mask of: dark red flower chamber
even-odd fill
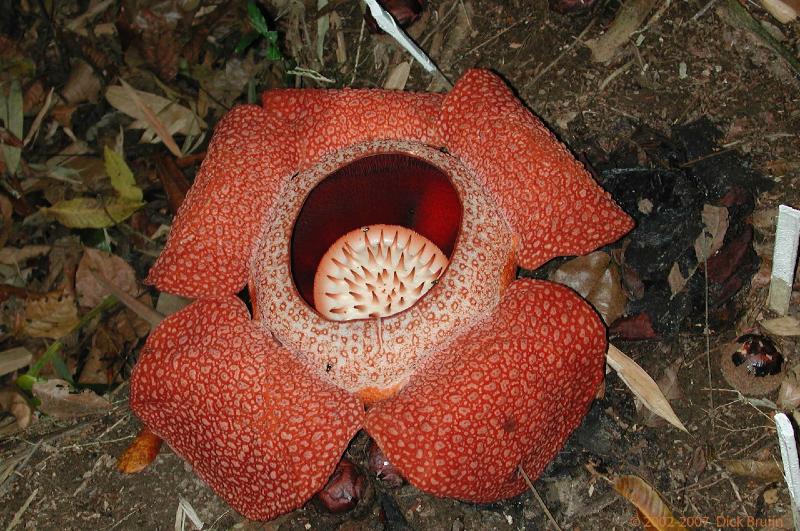
[[[132,378],[131,407],[144,423],[179,453],[216,492],[247,517],[266,520],[301,506],[323,487],[353,436],[363,428],[411,484],[434,495],[486,503],[518,495],[526,488],[518,467],[537,478],[583,417],[602,379],[606,348],[605,326],[589,305],[569,289],[549,282],[516,278],[517,265],[533,270],[556,256],[585,254],[629,232],[632,222],[548,130],[524,108],[500,79],[486,70],[470,70],[447,95],[370,90],[277,90],[264,93],[262,106],[238,106],[219,123],[201,171],[176,218],[166,247],[147,279],[160,290],[197,300],[163,321],[149,337]],[[236,294],[247,286],[251,295],[252,315]]]

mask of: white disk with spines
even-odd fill
[[[434,243],[412,230],[401,226],[379,224],[354,230],[342,236],[333,244],[322,258],[315,274],[314,287],[314,304],[317,311],[330,320],[343,321],[391,316],[410,307],[432,288],[447,266],[449,260]]]

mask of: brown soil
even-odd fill
[[[725,131],[723,145],[750,155],[755,167],[776,185],[757,200],[756,214],[782,203],[800,205],[800,84],[790,66],[744,28],[729,23],[722,0],[703,11],[706,1],[657,2],[657,14],[621,48],[609,64],[594,63],[584,43],[606,30],[619,6],[616,1],[602,2],[586,14],[565,16],[549,11],[544,2],[467,0],[431,0],[426,17],[411,31],[453,79],[470,66],[488,67],[501,74],[525,101],[575,153],[611,152],[643,125],[668,135],[670,128],[705,115]],[[613,374],[609,374],[604,395],[535,487],[562,529],[638,529],[636,509],[586,469],[586,463],[599,461],[610,476],[636,474],[651,484],[688,528],[792,528],[789,494],[781,478],[734,474],[726,465],[727,460],[781,461],[769,404],[744,400],[721,378],[717,350],[763,314],[764,283],[744,287],[738,297],[739,314],[711,330],[711,352],[707,354],[702,325],[674,336],[643,342],[617,344],[657,379],[681,357],[677,383],[684,397],[671,403],[689,433],[649,419],[636,409],[631,391]],[[5,528],[17,517],[16,529],[173,529],[180,498],[186,500],[210,529],[389,529],[380,501],[391,498],[410,528],[440,530],[551,529],[540,503],[531,494],[485,507],[430,497],[409,485],[389,490],[372,477],[368,495],[353,512],[329,516],[312,504],[267,524],[246,521],[209,490],[182,460],[165,447],[152,465],[138,475],[121,475],[114,462],[141,427],[126,405],[127,387],[123,382],[115,392],[110,413],[65,422],[43,416],[28,429],[0,438],[0,472],[11,474],[0,478],[0,527]],[[326,86],[350,85],[357,47],[361,59],[352,87],[382,86],[390,66],[406,58],[384,37],[360,36],[361,16],[356,2],[342,2],[336,10],[342,20],[348,61],[337,68],[334,38],[326,40],[325,62],[315,67],[337,82]],[[40,44],[27,50],[38,63],[78,51],[49,39],[43,19],[33,15],[20,19],[30,26],[17,31],[19,42]],[[781,25],[751,2],[745,7],[796,56],[800,50],[800,22]],[[269,8],[276,16],[301,67],[313,53],[302,38],[291,42],[293,20],[283,2]],[[414,63],[406,89],[434,89],[441,86]],[[756,248],[762,258],[770,258],[773,227],[757,227]],[[105,71],[110,81],[123,66],[119,50],[102,50],[111,63]],[[796,342],[784,338],[777,341],[789,367],[796,365]],[[357,439],[348,452],[356,463],[366,462],[365,440]],[[138,253],[133,264],[140,276],[151,265],[153,257]],[[260,72],[258,89],[279,84],[270,72]],[[26,154],[30,162],[42,162],[46,152]],[[66,71],[43,77],[64,83]],[[304,27],[315,27],[309,6]],[[57,236],[44,231],[36,236],[50,242]],[[77,14],[87,2],[75,2],[71,12]],[[131,160],[150,149],[135,147]],[[163,193],[158,208],[167,213]],[[16,345],[6,337],[5,349]],[[72,343],[66,352],[82,348]]]

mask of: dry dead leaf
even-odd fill
[[[683,358],[679,358],[664,370],[664,372],[657,382],[658,386],[665,398],[669,401],[680,400],[684,397],[684,393],[680,387],[677,376],[679,371],[683,364]],[[666,420],[660,416],[649,410],[644,411],[644,405],[640,402],[641,407],[637,407],[637,411],[644,416],[644,425],[651,427],[660,427],[666,425]]]
[[[115,314],[109,319],[99,325],[92,337],[91,347],[81,369],[78,379],[78,383],[84,385],[94,384],[105,385],[121,381],[121,369],[125,362],[126,354],[143,338],[150,332],[150,325],[128,309]],[[150,303],[150,296],[146,294],[141,297],[146,305]]]
[[[182,309],[190,304],[193,300],[182,297],[164,292],[161,292],[158,297],[156,307],[156,311],[163,316],[168,316]]]
[[[11,265],[17,266],[33,258],[36,258],[48,254],[52,247],[48,245],[29,245],[21,248],[9,247],[0,248],[0,264]]]
[[[800,10],[800,1],[796,0],[761,0],[763,7],[776,19],[783,24],[787,24],[796,19]]]
[[[41,298],[29,299],[25,301],[23,330],[28,336],[54,339],[58,339],[70,333],[79,321],[77,310],[73,296],[64,294],[60,292],[52,292]]]
[[[98,101],[102,87],[101,81],[89,64],[79,59],[72,67],[69,77],[65,86],[61,92],[62,97],[71,105],[75,105],[86,102],[90,102],[94,103]]]
[[[85,390],[75,393],[66,381],[58,379],[51,379],[37,382],[33,385],[32,394],[40,400],[39,410],[48,415],[61,419],[68,419],[105,412],[111,409],[111,404],[105,399],[90,390]]]
[[[640,515],[647,520],[642,525],[661,531],[672,530],[676,531],[687,529],[672,514],[669,508],[657,491],[641,478],[632,476],[622,476],[614,480],[612,484],[615,490],[634,505],[638,510]]]
[[[0,412],[7,412],[16,418],[16,424],[19,429],[24,429],[30,424],[34,417],[32,407],[23,395],[19,391],[16,387],[10,386],[6,386],[0,389]]]
[[[398,64],[392,67],[384,83],[383,88],[389,90],[404,90],[410,73],[411,63],[407,61]]]
[[[763,481],[780,481],[783,477],[783,469],[779,462],[774,460],[758,461],[750,459],[742,459],[740,460],[722,460],[721,463],[727,471],[733,474]]]
[[[610,255],[601,251],[597,251],[588,255],[578,257],[565,263],[550,275],[550,280],[567,286],[575,290],[593,306],[603,318],[606,324],[610,324],[623,315],[627,302],[625,291],[622,286],[619,266],[612,260]]]
[[[0,194],[0,248],[4,247],[8,240],[13,222],[12,215],[13,217],[13,206],[10,200],[4,195]]]
[[[722,247],[729,224],[728,208],[704,204],[703,211],[701,215],[704,227],[703,233],[696,238],[694,245],[695,252],[698,263],[702,263],[713,255]]]
[[[142,142],[153,142],[156,138],[157,134],[150,121],[154,117],[166,130],[163,134],[167,135],[182,134],[188,136],[197,136],[208,126],[192,110],[166,98],[142,91],[132,89],[128,91],[122,86],[110,86],[106,92],[106,98],[110,104],[122,112],[136,119],[129,127],[133,129],[146,129],[142,137]],[[143,106],[138,105],[131,97],[132,92]],[[148,110],[150,115],[148,120]]]
[[[676,262],[674,262],[667,279],[670,288],[671,294],[673,297],[677,294],[683,291],[688,281],[688,278],[683,277],[680,268]]]
[[[84,307],[94,307],[100,304],[111,293],[97,281],[93,271],[98,271],[110,282],[127,293],[136,296],[139,290],[135,273],[132,267],[120,257],[94,248],[86,248],[77,270],[76,275],[75,286],[79,304]]]
[[[117,467],[120,472],[128,474],[134,474],[140,472],[150,464],[157,456],[163,442],[160,438],[144,426],[131,444],[120,456],[117,462]]]
[[[29,365],[32,360],[32,353],[27,349],[23,347],[16,347],[0,352],[0,376],[12,373]]]
[[[785,337],[800,336],[800,321],[792,316],[786,316],[782,317],[760,321],[759,325],[770,334]]]
[[[800,366],[796,366],[788,371],[781,384],[778,395],[777,404],[781,409],[788,411],[795,410],[800,404]]]
[[[593,62],[607,63],[613,58],[619,48],[629,42],[630,38],[643,23],[658,2],[654,0],[635,0],[623,3],[610,27],[601,36],[585,43],[592,53]]]
[[[631,390],[634,394],[647,408],[663,418],[677,428],[688,433],[685,427],[674,412],[656,383],[640,366],[612,344],[609,344],[607,359],[608,364],[616,371],[621,379]]]

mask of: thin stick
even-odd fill
[[[38,493],[39,488],[36,488],[27,499],[19,510],[15,513],[14,517],[7,527],[6,526],[6,531],[12,530],[20,521],[22,517],[27,510],[29,506]]]
[[[705,247],[703,245],[704,283],[704,308],[705,316],[704,331],[706,347],[707,374],[709,385],[709,402],[710,406],[709,410],[712,432],[715,432],[715,421],[716,413],[714,405],[714,395],[712,378],[711,359],[710,334],[709,319],[709,292],[708,269],[706,253]],[[705,239],[705,229],[703,229],[703,234]]]
[[[557,531],[562,531],[560,527],[555,520],[548,508],[539,494],[533,485],[529,477],[520,464],[518,469],[529,488],[540,505],[547,518]]]
[[[529,22],[532,18],[532,16],[528,16],[521,19],[497,33],[491,37],[469,50],[461,55],[460,59],[467,56],[483,47],[488,44],[493,42],[506,33],[515,27],[521,24]]]
[[[355,80],[359,64],[360,55],[364,32],[365,24],[364,18],[362,17],[361,25],[360,29],[358,42],[356,55],[355,57],[353,71],[350,83],[349,85],[352,86]]]

